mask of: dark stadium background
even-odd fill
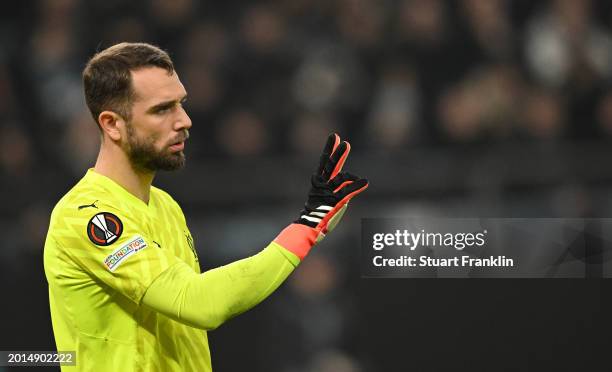
[[[308,189],[308,181],[327,133],[337,130],[354,145],[347,168],[370,179],[370,189],[354,201],[342,225],[309,257],[283,287],[261,305],[209,334],[215,371],[310,372],[445,371],[611,371],[611,281],[597,278],[532,280],[361,279],[358,267],[360,218],[430,215],[504,217],[612,217],[612,3],[607,1],[399,0],[289,0],[264,2],[173,0],[133,1],[105,0],[42,0],[3,3],[0,13],[0,350],[54,350],[41,252],[52,206],[94,162],[98,145],[97,130],[83,102],[79,71],[92,53],[120,41],[149,41],[169,50],[189,94],[188,110],[194,123],[187,147],[188,167],[176,174],[160,174],[156,181],[182,204],[205,270],[253,253],[267,244],[299,212]]]

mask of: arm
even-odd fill
[[[195,273],[190,267],[183,263],[175,264],[159,276],[148,288],[142,300],[143,304],[177,321],[202,329],[211,330],[216,328],[226,321],[252,308],[276,290],[300,262],[298,257],[273,242],[258,254],[200,274]]]
[[[267,297],[282,283],[316,243],[320,242],[328,232],[332,231],[343,215],[351,198],[368,188],[367,180],[341,171],[350,150],[348,142],[341,143],[339,135],[331,134],[327,142],[317,170],[311,179],[311,188],[307,202],[298,219],[284,229],[266,249],[253,256],[201,274],[194,273],[187,265],[179,263],[169,268],[156,279],[147,290],[142,300],[144,304],[165,315],[180,322],[204,329],[214,329],[227,320],[253,307]]]

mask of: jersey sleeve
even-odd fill
[[[144,218],[139,218],[138,213],[119,211],[107,205],[100,203],[97,208],[87,208],[81,211],[77,207],[67,206],[51,220],[51,236],[57,249],[61,250],[73,263],[92,277],[139,304],[150,284],[163,272],[170,267],[182,261],[168,248],[163,248],[155,243],[154,234]]]
[[[213,330],[226,321],[250,309],[262,301],[279,287],[300,262],[299,258],[276,243],[273,242],[257,254],[198,275],[185,264],[179,264],[170,268],[158,277],[148,289],[142,300],[143,304],[169,317],[187,325],[207,330]]]

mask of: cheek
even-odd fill
[[[146,141],[150,146],[155,148],[155,149],[159,151],[164,149],[164,143],[159,134],[154,132],[150,132],[146,137]]]
[[[144,143],[159,150],[164,148],[165,144],[164,140],[163,129],[165,124],[166,118],[148,117],[148,118],[139,120],[138,122],[133,124],[133,135],[137,138],[139,142]]]

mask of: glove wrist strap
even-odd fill
[[[302,260],[307,255],[316,242],[319,233],[317,230],[305,225],[296,223],[292,223],[284,229],[281,232],[273,241],[280,245],[297,256]]]

